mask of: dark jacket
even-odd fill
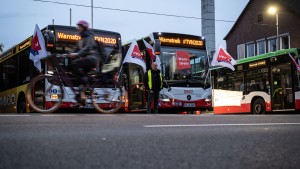
[[[81,35],[81,39],[78,42],[77,47],[74,52],[79,53],[77,54],[81,57],[86,57],[95,59],[98,63],[99,61],[99,54],[96,42],[95,43],[94,34],[89,30],[85,30],[79,35]]]
[[[152,71],[154,70],[148,70],[145,74],[144,79],[144,83],[146,90],[160,91],[162,88],[163,84],[162,77],[162,73],[161,75],[160,70]]]

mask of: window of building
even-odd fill
[[[276,51],[276,37],[272,37],[274,38],[269,38],[268,41],[268,50],[269,52],[273,52]]]
[[[247,53],[246,51],[247,55],[246,54],[247,58],[250,57],[255,56],[255,44],[253,43],[250,43],[246,44]]]
[[[258,55],[263,54],[267,53],[266,52],[266,41],[264,40],[260,40],[258,41],[257,42],[257,53]]]
[[[256,21],[261,22],[263,21],[263,14],[259,14],[257,19],[259,19]]]
[[[241,59],[245,58],[245,44],[241,44],[237,46],[237,59]]]
[[[281,40],[281,49],[289,49],[290,47],[290,36],[288,35],[284,35],[280,38]]]

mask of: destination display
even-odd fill
[[[168,46],[183,47],[194,48],[206,50],[205,44],[205,40],[203,39],[199,36],[195,36],[180,34],[164,33],[160,33],[162,34],[156,34],[158,39],[160,40],[162,46]]]
[[[78,34],[74,32],[66,31],[57,31],[56,33],[56,37],[58,42],[62,41],[75,42],[81,39],[81,36]],[[117,37],[112,37],[96,34],[95,33],[94,37],[96,41],[99,41],[107,45],[117,45],[118,41]]]

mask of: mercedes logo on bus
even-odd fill
[[[191,100],[191,96],[189,94],[187,97],[187,100]]]

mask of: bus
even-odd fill
[[[267,112],[273,112],[300,111],[300,73],[296,66],[300,61],[300,50],[295,48],[290,48],[251,57],[238,60],[234,71],[227,68],[211,68],[213,88],[212,90],[213,98],[213,108],[215,114],[238,113],[244,113],[263,114]]]
[[[198,110],[211,109],[211,88],[209,82],[204,74],[206,66],[208,65],[208,61],[206,47],[204,38],[200,36],[165,32],[152,32],[150,35],[137,40],[138,45],[145,61],[147,71],[151,68],[150,57],[143,40],[153,46],[155,42],[159,42],[160,51],[160,55],[156,55],[160,58],[161,64],[161,72],[164,78],[164,82],[163,89],[160,93],[158,105],[159,109],[169,109],[181,111],[185,111],[187,110],[194,111]],[[123,64],[123,74],[125,79],[126,93],[125,111],[144,111],[146,107],[146,94],[143,84],[144,73],[140,66],[130,63]],[[131,43],[123,44],[124,48],[128,50]]]
[[[1,76],[0,87],[0,112],[14,112],[21,113],[30,112],[31,110],[25,96],[27,87],[30,80],[34,77],[39,74],[38,70],[34,67],[33,63],[29,58],[32,36],[30,37],[6,51],[0,55],[0,72]],[[77,28],[72,26],[53,25],[49,25],[41,30],[45,40],[46,47],[48,52],[58,54],[62,54],[69,53],[75,49],[77,42],[80,38]],[[121,38],[120,33],[102,30],[92,29],[95,36],[95,40],[103,42],[106,56],[114,55],[122,57],[122,51]],[[73,92],[65,85],[65,96],[63,100],[62,108],[69,108],[75,101]],[[72,73],[69,66],[71,61],[67,58],[60,59],[61,63],[60,63],[66,71],[72,77]],[[42,62],[42,68],[45,72],[51,70],[50,66]],[[74,86],[79,84],[75,81],[74,81]]]

